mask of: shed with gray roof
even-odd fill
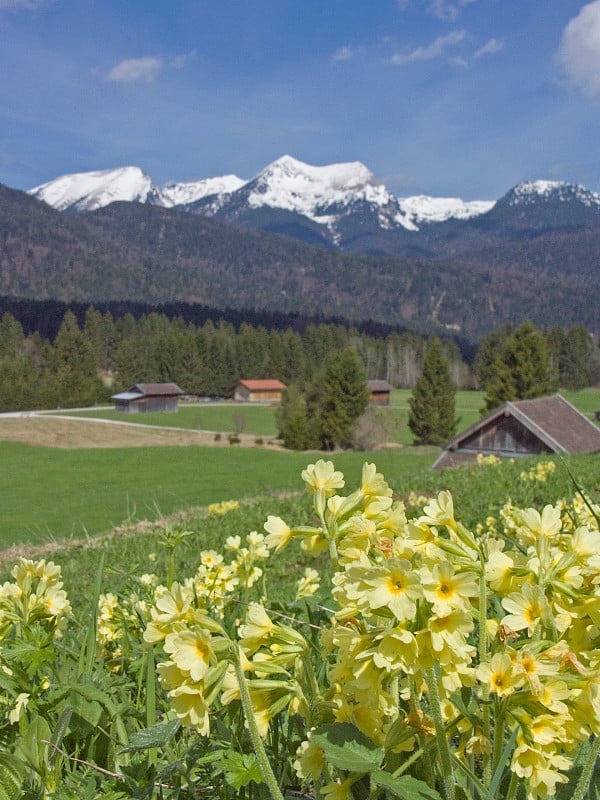
[[[444,445],[444,451],[434,464],[434,469],[458,466],[475,460],[478,454],[509,458],[542,454],[575,454],[600,452],[600,428],[560,395],[508,402],[459,434]]]

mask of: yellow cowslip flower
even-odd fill
[[[480,756],[485,755],[492,755],[492,744],[489,738],[487,738],[481,731],[477,731],[474,735],[470,737],[465,746],[465,752],[470,755]]]
[[[523,527],[520,529],[521,537],[528,543],[535,543],[536,539],[540,537],[553,540],[561,530],[562,526],[562,522],[559,508],[548,504],[543,509],[541,515],[536,509],[532,508],[527,509],[520,512],[521,523]]]
[[[357,778],[355,777],[350,777],[343,781],[339,782],[332,781],[321,788],[321,796],[326,800],[353,800],[352,785],[356,782]]]
[[[171,658],[178,668],[189,673],[191,680],[195,682],[203,679],[210,667],[218,662],[212,645],[210,632],[197,627],[192,629],[174,632],[166,636],[164,646],[165,651],[170,654]]]
[[[500,595],[505,595],[515,588],[515,577],[513,572],[515,565],[514,558],[510,555],[506,554],[500,547],[500,543],[496,540],[487,540],[488,549],[487,558],[485,562],[485,577],[491,589]]]
[[[541,714],[534,718],[529,727],[532,738],[535,745],[542,748],[556,744],[560,746],[560,743],[566,742],[567,738],[564,721],[559,714]],[[565,706],[565,716],[568,712],[567,706]]]
[[[547,753],[539,748],[535,748],[526,743],[520,743],[514,751],[511,763],[511,768],[519,777],[528,779],[527,784],[528,800],[545,799],[556,794],[556,783],[568,783],[568,777],[558,770],[568,770],[572,762],[564,756],[554,753]]]
[[[59,584],[48,588],[43,597],[43,604],[45,612],[48,617],[57,617],[71,613],[71,606],[67,598],[66,591],[59,587]]]
[[[514,592],[502,599],[502,604],[505,610],[511,612],[502,619],[501,623],[514,631],[527,630],[531,636],[535,629],[543,622],[546,617],[551,616],[551,610],[542,588],[536,585],[524,584],[519,592]]]
[[[308,466],[300,475],[309,488],[315,491],[322,490],[329,496],[334,493],[336,489],[344,488],[345,483],[343,473],[335,470],[332,462],[319,459],[316,463]]]
[[[318,745],[312,741],[309,733],[309,738],[301,743],[296,752],[297,758],[293,765],[296,774],[300,780],[306,780],[310,779],[316,781],[321,777],[325,763],[325,759],[323,749]]]
[[[426,567],[420,570],[421,581],[425,598],[432,604],[433,613],[442,616],[457,608],[470,610],[470,598],[478,595],[479,590],[476,576],[471,572],[456,573],[453,565],[448,561],[443,561],[434,565],[431,570]]]
[[[532,692],[541,696],[544,692],[544,687],[542,684],[542,679],[557,674],[559,670],[559,664],[553,659],[544,658],[543,654],[537,654],[530,648],[523,648],[516,653],[513,663],[513,667],[515,676],[522,675],[529,685]]]
[[[375,635],[376,648],[372,656],[374,665],[390,673],[400,671],[409,674],[413,673],[417,667],[418,655],[418,648],[417,641],[413,633],[402,627],[394,627]]]
[[[361,515],[356,515],[350,519],[344,527],[343,534],[338,544],[338,553],[340,564],[357,561],[361,556],[361,554],[369,552],[372,546],[376,546],[379,542],[379,539],[375,522]]]
[[[390,497],[393,493],[391,488],[389,487],[382,474],[377,472],[375,464],[364,463],[362,470],[362,475],[360,493],[364,496],[379,496]]]
[[[433,615],[428,619],[427,627],[431,640],[431,647],[440,659],[443,652],[458,661],[463,660],[469,661],[476,649],[467,643],[467,637],[474,628],[474,622],[471,613],[461,608],[455,608],[449,613],[442,615]]]
[[[456,522],[454,518],[454,509],[452,496],[449,491],[445,490],[439,493],[437,498],[431,500],[423,509],[424,513],[418,520],[418,521],[427,525],[440,526],[444,526],[454,530],[456,529]]]
[[[238,534],[234,536],[229,536],[225,541],[224,548],[229,551],[235,552],[240,549],[241,543],[241,538]]]
[[[29,703],[30,694],[26,693],[20,693],[17,697],[14,705],[8,715],[9,724],[15,724],[19,722],[22,713]]]
[[[488,686],[489,691],[497,694],[501,697],[507,696],[514,692],[518,685],[519,680],[515,681],[512,661],[509,655],[505,653],[497,653],[492,658],[490,662],[480,664],[476,671],[476,675],[479,681]]]
[[[364,593],[365,600],[371,610],[380,612],[385,609],[389,611],[400,621],[414,619],[416,612],[416,601],[423,595],[418,574],[412,570],[411,564],[408,560],[391,558],[381,565],[375,566],[365,572],[363,579],[365,588]]]
[[[263,527],[268,534],[265,540],[265,544],[269,549],[273,549],[276,554],[285,548],[292,538],[292,532],[288,525],[278,516],[269,515]]]
[[[201,736],[208,736],[210,732],[210,724],[209,707],[205,698],[202,684],[194,684],[184,683],[168,692],[168,694],[172,707],[183,724],[195,728]]]
[[[251,603],[248,607],[246,622],[240,626],[239,631],[240,642],[243,648],[246,653],[253,653],[262,646],[268,644],[269,637],[274,631],[276,627],[268,615],[263,606],[257,603]]]
[[[320,584],[320,576],[318,572],[311,568],[305,568],[303,577],[297,582],[296,599],[309,597],[313,595],[318,591]]]

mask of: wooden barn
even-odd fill
[[[561,396],[557,395],[527,400],[508,402],[456,436],[444,446],[444,451],[431,468],[438,469],[457,466],[473,461],[479,454],[510,458],[548,453],[576,454],[600,451],[600,428]]]
[[[234,388],[234,400],[246,402],[256,402],[263,401],[280,402],[282,390],[286,388],[285,384],[276,379],[249,379],[239,381]]]
[[[115,410],[124,413],[163,412],[177,412],[179,397],[184,393],[175,383],[139,383],[124,392],[112,396],[115,406]]]
[[[390,405],[390,392],[392,391],[392,387],[386,380],[368,380],[368,386],[370,393],[370,403],[374,405]]]

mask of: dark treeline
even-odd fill
[[[111,394],[140,382],[175,382],[189,395],[230,396],[235,383],[242,378],[278,378],[288,385],[306,386],[331,355],[350,347],[360,355],[368,378],[387,380],[392,386],[413,388],[421,372],[427,339],[411,331],[377,331],[378,335],[353,327],[332,323],[303,323],[300,331],[291,326],[269,330],[265,324],[208,319],[200,325],[180,315],[170,316],[155,310],[135,317],[130,311],[116,318],[109,310],[96,307],[83,307],[81,316],[69,309],[64,312],[54,337],[46,337],[36,328],[33,333],[7,309],[0,315],[0,411],[83,406],[109,400]],[[557,385],[578,389],[591,383],[594,354],[598,352],[584,328],[555,329],[544,334],[555,371]],[[459,388],[482,386],[493,367],[495,355],[511,329],[502,329],[491,334],[481,342],[472,366],[466,363],[457,344],[449,339],[442,343],[454,385]],[[43,303],[49,319],[56,308],[50,303]]]

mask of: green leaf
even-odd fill
[[[371,779],[373,783],[386,789],[394,795],[402,800],[442,800],[441,796],[436,790],[431,788],[425,783],[408,775],[403,775],[396,778],[384,771],[380,770],[375,770],[371,775]]]
[[[21,790],[24,780],[24,771],[22,763],[13,756],[4,753],[0,753],[0,800],[19,800],[21,797]]]
[[[353,725],[349,723],[335,723],[321,726],[313,734],[311,739],[323,749],[326,760],[338,768],[357,773],[369,773],[378,768],[382,762],[384,754],[383,749],[379,747]]]
[[[265,782],[258,762],[254,753],[242,754],[231,751],[223,757],[223,763],[225,770],[225,778],[228,784],[237,790],[247,785],[253,781],[258,784]]]
[[[163,748],[175,734],[180,726],[180,721],[176,719],[169,721],[160,723],[132,734],[129,736],[129,744],[125,747],[119,750],[119,754],[128,752],[141,751],[153,748]]]

